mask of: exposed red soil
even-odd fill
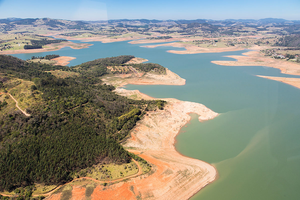
[[[93,194],[91,195],[91,199],[94,200],[131,200],[136,199],[134,193],[131,191],[128,183],[118,183],[118,184],[106,187],[100,185],[95,188]]]
[[[85,192],[86,192],[86,188],[79,186],[73,186],[72,192],[72,196],[71,200],[82,200],[86,199]]]
[[[57,193],[59,194],[54,194],[47,198],[47,200],[60,200],[61,198],[62,193]]]

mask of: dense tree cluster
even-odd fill
[[[11,190],[18,186],[26,186],[38,182],[49,184],[59,184],[70,180],[72,174],[78,170],[100,162],[124,163],[130,161],[130,155],[119,143],[127,136],[129,132],[144,113],[144,110],[149,110],[157,108],[162,109],[164,101],[143,101],[132,100],[113,93],[114,87],[102,83],[99,77],[101,73],[97,74],[88,72],[109,64],[115,65],[124,64],[133,56],[123,56],[111,58],[101,59],[70,68],[67,67],[33,63],[29,63],[13,57],[0,55],[0,72],[6,76],[1,78],[2,85],[6,90],[4,82],[15,77],[34,81],[35,85],[31,88],[33,96],[42,93],[42,101],[37,102],[26,110],[32,115],[28,118],[18,111],[14,111],[0,116],[0,190],[6,189]],[[58,78],[45,71],[51,70],[77,71],[82,72],[79,77]]]
[[[132,67],[133,67],[140,71],[147,72],[153,71],[158,73],[160,74],[164,74],[166,73],[166,69],[160,65],[159,64],[151,63],[143,63],[141,64],[133,64]]]
[[[166,39],[170,39],[173,37],[169,36],[161,36],[157,37],[148,37],[147,39],[153,40]]]
[[[160,65],[158,64],[151,63],[131,64],[126,64],[127,62],[131,60],[135,56],[125,55],[123,56],[114,57],[99,59],[95,59],[97,60],[87,62],[80,65],[79,66],[71,67],[71,69],[75,69],[79,71],[84,75],[87,76],[92,76],[99,77],[111,72],[107,69],[107,67],[112,66],[131,66],[139,71],[145,72],[149,72],[151,71],[156,72],[160,74],[164,74],[166,73],[166,69]],[[113,73],[119,73],[118,71],[114,71]]]
[[[31,45],[24,45],[24,49],[38,49],[43,48],[41,47],[48,44],[57,43],[65,42],[68,40],[61,39],[51,40],[45,39],[41,39],[43,40],[31,40]]]
[[[275,43],[275,46],[293,47],[300,47],[300,34],[295,34],[293,35],[285,36],[281,38],[279,38],[278,42]]]
[[[31,57],[32,61],[34,59],[45,59],[49,60],[60,57],[61,56],[54,54],[50,54],[52,55],[40,56],[33,56]]]

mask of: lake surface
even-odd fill
[[[29,59],[33,56],[44,56],[50,54],[58,54],[62,56],[70,56],[78,58],[70,62],[70,67],[94,59],[122,55],[132,55],[145,58],[152,62],[160,64],[186,79],[186,86],[144,86],[128,85],[126,89],[136,89],[151,96],[161,98],[176,98],[182,100],[201,103],[221,114],[217,118],[203,123],[198,122],[197,116],[192,115],[192,119],[177,137],[176,147],[179,152],[187,156],[203,160],[214,165],[219,173],[219,179],[206,187],[191,199],[212,200],[220,199],[225,200],[265,200],[300,199],[300,89],[278,82],[257,77],[255,75],[294,77],[299,76],[284,75],[277,69],[256,66],[244,67],[219,66],[211,63],[212,60],[234,60],[222,57],[228,55],[240,55],[245,51],[207,54],[178,55],[165,52],[171,49],[179,49],[171,47],[145,48],[125,42],[120,42],[104,44],[100,42],[91,42],[92,46],[86,49],[76,50],[67,47],[58,51],[30,54],[23,54],[13,55],[23,59]]]

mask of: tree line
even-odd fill
[[[59,39],[51,40],[43,39],[41,40],[31,40],[31,45],[24,45],[24,49],[38,49],[43,48],[41,47],[48,44],[57,43],[65,42],[68,41],[63,39]]]

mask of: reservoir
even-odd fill
[[[297,76],[281,74],[280,70],[266,67],[250,66],[221,66],[210,63],[214,60],[234,60],[223,56],[232,55],[240,55],[247,51],[182,55],[168,53],[167,50],[178,49],[171,47],[144,48],[143,45],[134,45],[127,42],[120,42],[104,44],[100,42],[89,42],[94,45],[85,49],[75,50],[67,47],[57,51],[40,53],[12,55],[24,59],[29,59],[33,56],[44,56],[50,54],[58,54],[62,56],[71,56],[77,59],[70,61],[70,66],[99,58],[123,55],[131,55],[147,59],[151,62],[156,63],[168,68],[186,80],[186,86],[151,86],[129,85],[125,87],[129,89],[137,89],[150,96],[161,98],[173,98],[200,103],[221,114],[217,118],[201,123],[197,120],[197,115],[191,114],[192,120],[181,131],[177,138],[176,149],[184,155],[211,163],[217,168],[219,175],[218,180],[204,188],[191,199],[214,200],[218,199],[227,200],[280,200],[284,199],[293,200],[300,199],[300,90],[287,84],[257,77],[256,75],[293,77]]]

